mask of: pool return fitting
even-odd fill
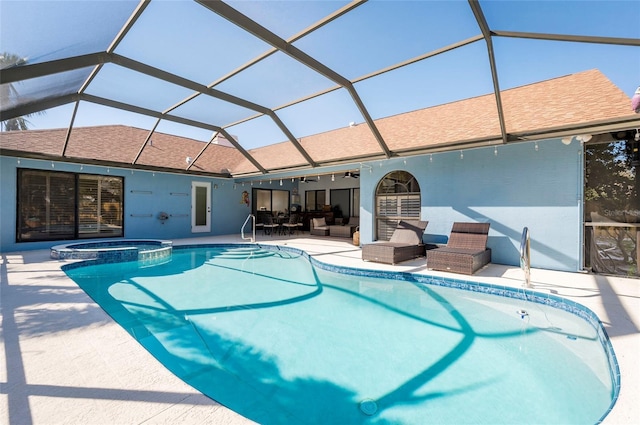
[[[366,415],[371,416],[375,414],[377,412],[378,408],[377,404],[373,399],[365,398],[367,399],[363,399],[359,404],[359,407],[362,413]]]

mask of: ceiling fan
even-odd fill
[[[300,179],[300,183],[315,182],[318,180],[306,177],[301,177]]]
[[[343,178],[359,178],[359,175],[360,174],[348,171],[344,174]]]

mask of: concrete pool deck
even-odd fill
[[[177,424],[248,424],[252,422],[194,390],[167,370],[99,307],[72,281],[61,271],[61,265],[77,260],[52,260],[47,250],[0,253],[1,350],[0,355],[0,424]],[[616,277],[533,269],[530,274],[534,290],[574,300],[593,310],[601,319],[612,342],[621,369],[621,390],[616,404],[604,420],[605,424],[640,424],[640,361],[640,280]],[[281,244],[301,249],[323,262],[336,265],[457,277],[461,276],[426,270],[424,258],[393,266],[361,261],[361,249],[352,245],[350,239],[301,236],[259,236],[258,243]],[[476,273],[470,280],[513,287],[522,287],[524,273],[517,267],[492,264]],[[174,244],[243,242],[237,235],[173,240]]]

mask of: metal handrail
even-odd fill
[[[522,234],[521,240],[520,251],[520,267],[524,270],[525,276],[524,286],[531,289],[530,274],[530,239],[528,227],[524,227]]]
[[[250,240],[251,243],[255,243],[256,237],[256,219],[255,215],[251,214],[249,214],[245,220],[241,229],[241,238],[244,240]],[[247,224],[250,219],[252,219],[252,236],[250,237],[245,237],[244,230]]]

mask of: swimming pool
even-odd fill
[[[598,319],[587,308],[550,296],[458,280],[436,279],[404,273],[387,273],[327,266],[292,248],[249,245],[211,245],[174,248],[171,262],[153,267],[141,267],[136,263],[84,265],[77,263],[64,266],[66,273],[167,368],[195,388],[246,417],[263,424],[308,424],[541,423],[597,423],[607,412],[617,396],[619,381],[615,357]]]

